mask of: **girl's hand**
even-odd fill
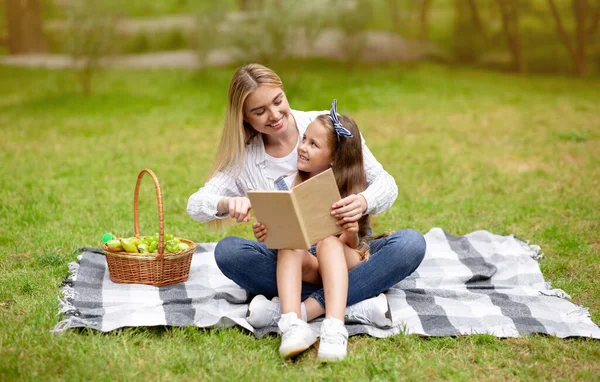
[[[266,239],[267,231],[266,226],[261,223],[254,223],[252,226],[254,234],[257,240],[257,241],[262,242]]]
[[[250,200],[246,197],[232,197],[230,198],[224,198],[221,202],[225,204],[224,209],[228,211],[231,218],[235,219],[238,223],[243,222],[250,222],[250,215],[251,205]]]
[[[333,204],[331,214],[337,218],[339,226],[347,222],[354,222],[359,220],[363,216],[367,209],[367,203],[365,198],[362,195],[352,194]]]
[[[353,221],[351,222],[347,222],[342,224],[342,227],[345,233],[354,234],[358,233],[359,229],[359,225],[357,221]]]

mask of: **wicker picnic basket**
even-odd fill
[[[138,210],[139,190],[142,178],[146,172],[152,177],[155,185],[158,205],[159,237],[157,253],[145,253],[111,252],[104,243],[103,248],[108,265],[110,279],[117,283],[129,283],[146,284],[156,286],[164,286],[186,281],[189,275],[191,260],[196,246],[193,241],[180,238],[180,241],[189,245],[187,249],[174,253],[164,253],[164,224],[163,203],[161,189],[157,177],[151,170],[146,168],[139,173],[136,184],[134,196],[134,232],[136,237],[140,238],[139,217]]]

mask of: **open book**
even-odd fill
[[[341,227],[336,224],[336,219],[331,214],[331,206],[341,198],[332,170],[329,169],[295,186],[290,191],[248,191],[248,195],[257,221],[265,225],[267,229],[265,243],[268,248],[277,249],[308,249],[313,244],[329,236],[338,234],[342,232]]]

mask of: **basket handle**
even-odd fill
[[[140,238],[139,217],[139,207],[138,203],[139,199],[139,192],[141,181],[145,173],[148,173],[153,179],[156,191],[158,207],[159,233],[159,239],[157,249],[158,253],[156,259],[161,260],[164,256],[164,223],[163,202],[161,190],[157,177],[150,169],[146,168],[139,173],[135,187],[134,198],[134,232],[136,237]]]

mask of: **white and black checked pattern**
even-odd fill
[[[203,222],[217,219],[217,204],[224,197],[244,196],[250,190],[275,190],[274,179],[269,178],[265,170],[267,160],[262,137],[258,135],[248,143],[242,167],[219,172],[188,199],[187,213],[194,219]],[[398,189],[394,178],[386,172],[370,151],[361,137],[363,143],[362,147],[368,186],[366,190],[361,193],[366,199],[368,206],[367,213],[376,214],[386,210],[394,203],[398,193]],[[329,111],[317,111],[305,112],[292,110],[292,114],[295,120],[300,136],[304,134],[309,124],[321,114],[329,114]],[[219,216],[223,218],[227,216]]]
[[[450,336],[485,333],[500,337],[515,337],[537,333],[541,333],[561,337],[587,337],[600,339],[600,328],[592,322],[587,309],[570,303],[565,292],[551,288],[545,281],[535,258],[539,257],[539,247],[531,246],[511,236],[498,236],[485,231],[478,231],[462,236],[451,236],[438,227],[425,234],[427,249],[424,261],[415,273],[389,290],[387,294],[395,326],[387,330],[365,325],[347,325],[350,335],[364,333],[377,337],[387,337],[401,332],[426,336]],[[104,256],[97,250],[84,250],[78,263],[70,264],[72,278],[65,280],[60,306],[65,319],[56,325],[55,332],[77,327],[87,327],[106,332],[122,327],[163,325],[208,327],[240,325],[260,336],[277,328],[254,329],[245,321],[247,293],[223,275],[215,264],[213,251],[215,243],[199,244],[193,257],[189,280],[182,284],[159,288],[145,285],[115,284],[110,281]],[[310,322],[314,332],[319,332],[321,319]]]

